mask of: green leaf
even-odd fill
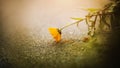
[[[89,12],[96,12],[100,10],[101,9],[93,8],[86,8],[88,9],[83,9]]]
[[[71,16],[71,19],[76,20],[83,20],[83,18],[72,18]]]
[[[79,21],[75,24],[77,24],[77,28],[80,22],[81,21],[85,19],[81,18],[75,18],[71,17],[71,19]]]

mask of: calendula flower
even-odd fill
[[[59,42],[61,39],[61,30],[60,30],[57,28],[50,28],[48,29],[51,35],[52,35],[56,42]]]

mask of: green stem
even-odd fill
[[[87,19],[87,17],[81,20],[79,20],[70,24],[64,26],[59,29],[59,30],[63,30],[63,29],[75,24],[77,24],[82,21]],[[89,15],[90,18],[94,16],[98,17],[96,16],[101,15],[102,15],[104,14],[94,14],[96,15],[92,14],[94,15]],[[105,8],[104,10],[101,10],[98,12],[106,10]],[[105,15],[106,15],[110,14],[108,13],[106,14]],[[96,20],[95,19],[95,21],[96,21]],[[87,22],[87,24],[88,24],[88,23]]]
[[[63,30],[63,29],[75,24],[76,24],[84,20],[84,19],[80,20],[79,20],[70,24],[64,26],[59,29],[59,30]]]

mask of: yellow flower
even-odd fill
[[[59,42],[61,39],[61,30],[60,30],[57,28],[50,28],[48,29],[51,35],[52,35],[56,42]]]

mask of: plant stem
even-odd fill
[[[59,29],[59,30],[63,30],[63,29],[75,24],[76,24],[84,20],[84,19],[80,20],[79,20],[70,24],[64,26]]]
[[[86,17],[81,20],[79,20],[70,24],[64,26],[59,29],[59,30],[63,30],[63,29],[75,24],[77,24],[82,21],[87,19],[87,17]],[[96,16],[101,15],[103,15],[103,14],[98,13],[96,14],[89,15],[90,18],[94,16],[98,17]],[[112,12],[109,12],[105,14],[104,15],[110,15],[111,13]],[[100,10],[103,11],[105,10]],[[99,10],[99,12],[100,12],[100,11]],[[95,19],[95,21],[96,21],[96,20]]]

